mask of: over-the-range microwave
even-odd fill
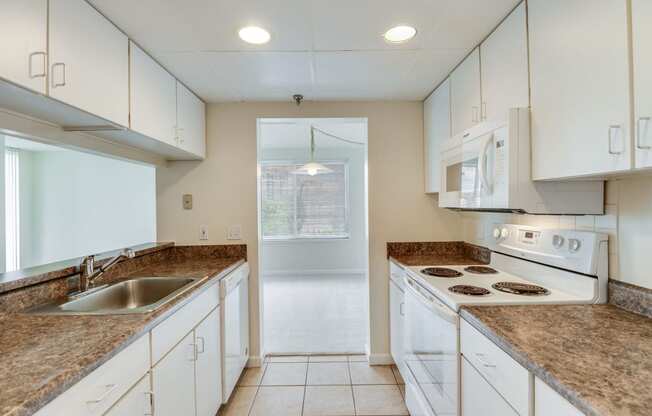
[[[439,197],[439,207],[475,211],[514,212],[537,214],[600,215],[604,213],[604,182],[600,180],[559,182],[553,181],[531,181],[530,109],[526,108],[509,109],[508,120],[500,122],[488,121],[479,124],[445,141],[441,149],[441,185]]]

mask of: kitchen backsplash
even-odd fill
[[[485,237],[494,223],[510,223],[540,226],[548,228],[560,228],[595,231],[609,234],[609,278],[652,289],[652,256],[650,250],[652,246],[652,177],[630,177],[607,181],[605,194],[606,214],[601,216],[541,216],[508,214],[462,213],[463,232],[465,241],[481,245],[486,244]]]

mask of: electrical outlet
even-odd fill
[[[206,241],[204,240],[208,240],[208,227],[205,225],[201,225],[200,227],[199,236],[199,240]]]
[[[241,240],[241,225],[231,225],[228,230],[227,237],[228,240]]]

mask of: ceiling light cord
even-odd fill
[[[351,139],[343,138],[327,132],[316,127],[315,126],[311,126],[311,147],[314,147],[314,131],[316,131],[327,136],[350,144],[359,145],[363,145],[366,143],[362,143],[358,141]]]

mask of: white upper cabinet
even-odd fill
[[[61,101],[122,126],[128,126],[129,106],[129,88],[128,37],[84,0],[49,0],[49,50],[50,54],[49,95]]]
[[[440,144],[451,136],[451,115],[450,92],[450,79],[446,79],[424,102],[424,126],[425,148],[426,159],[425,162],[425,175],[426,193],[437,193],[440,189]]]
[[[159,140],[170,145],[177,146],[177,82],[175,78],[132,41],[129,48],[131,57],[130,65],[131,85],[130,97],[131,109],[131,129],[146,136]]]
[[[205,124],[205,106],[203,102],[181,83],[177,82],[177,86],[176,90],[177,96],[177,113],[178,135],[178,144],[180,148],[200,157],[205,157],[206,147],[206,143],[205,139],[206,133]]]
[[[450,77],[451,83],[450,91],[451,97],[452,131],[452,135],[456,135],[471,127],[480,121],[481,94],[480,65],[479,48],[476,48],[452,73]]]
[[[47,64],[47,0],[0,0],[0,77],[38,92],[42,94],[46,94]]]
[[[634,85],[636,152],[636,168],[652,167],[652,44],[652,2],[648,0],[632,0],[632,29],[633,53],[634,63],[633,67],[634,79]]]
[[[481,119],[491,121],[507,121],[509,108],[529,107],[529,87],[527,29],[527,16],[525,2],[522,2],[481,45],[481,74],[482,96]]]
[[[630,103],[627,1],[593,0],[589,4],[584,0],[528,0],[531,83],[531,118],[533,179],[556,179],[603,174],[626,170],[632,168],[632,135],[630,123]]]

